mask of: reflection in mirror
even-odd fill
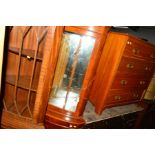
[[[56,68],[54,79],[50,96],[49,100],[49,104],[74,112],[78,103],[79,99],[79,97],[83,82],[87,68],[92,51],[94,46],[95,40],[94,38],[87,36],[82,36],[75,34],[67,32],[64,32],[61,44],[59,56]]]

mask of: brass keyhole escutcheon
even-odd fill
[[[26,58],[29,60],[31,60],[31,57],[27,55]]]
[[[133,69],[134,67],[134,65],[130,63],[129,63],[125,66],[129,69]]]
[[[132,50],[133,54],[138,55],[140,52],[140,50],[135,48]]]

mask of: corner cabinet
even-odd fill
[[[53,77],[49,74],[49,78],[51,78],[51,85],[50,83],[51,88],[49,93],[48,104],[47,110],[45,118],[45,124],[47,128],[80,128],[86,123],[82,117],[83,112],[85,108],[86,103],[88,99],[88,95],[94,79],[97,65],[99,61],[102,49],[109,27],[90,27],[78,26],[80,27],[72,26],[67,26],[65,27],[61,27],[61,31],[56,38],[58,45],[56,49],[55,48],[55,53],[57,53],[57,61],[55,65],[55,73]]]
[[[5,73],[3,83],[3,92],[2,96],[3,108],[1,122],[2,128],[75,128],[79,128],[83,126],[85,122],[82,117],[85,106],[92,83],[94,79],[97,65],[99,61],[109,27],[96,26],[98,27],[90,26],[34,26],[14,26],[8,28],[8,38],[6,38],[8,46],[5,49],[5,57],[3,70]]]
[[[89,99],[93,104],[97,113],[100,115],[105,108],[110,107],[127,104],[134,103],[140,103],[143,101],[144,95],[148,87],[154,71],[155,69],[155,45],[149,43],[134,36],[122,33],[110,32],[108,35],[99,64],[97,69],[96,78],[93,84],[89,98]]]

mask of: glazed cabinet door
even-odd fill
[[[7,58],[5,62],[6,65],[5,70],[5,81],[3,101],[4,108],[2,118],[2,122],[5,126],[9,125],[10,127],[21,128],[32,128],[37,126],[37,118],[35,114],[38,110],[37,107],[39,104],[38,100],[41,98],[43,89],[44,83],[45,74],[47,69],[47,63],[48,63],[51,51],[51,46],[52,32],[55,27],[37,26],[14,26],[9,28],[9,33],[8,43],[7,54]],[[25,125],[24,122],[28,122]]]

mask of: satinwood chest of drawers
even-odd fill
[[[145,41],[133,36],[127,34],[112,32],[110,32],[107,38],[103,51],[97,70],[96,77],[93,84],[89,99],[95,107],[96,113],[100,114],[104,108],[109,107],[120,105],[129,104],[135,102],[139,103],[142,101],[143,97],[153,75],[154,70],[155,66],[155,46]]]

